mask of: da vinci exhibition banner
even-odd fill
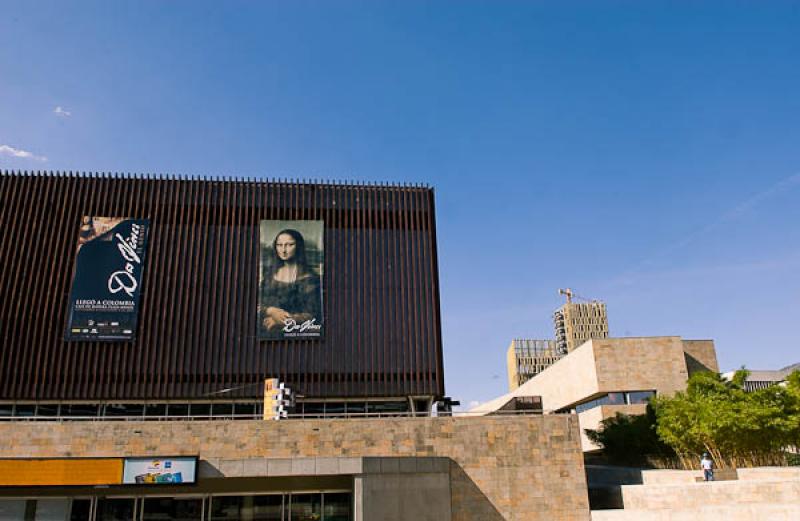
[[[265,220],[260,222],[260,244],[258,320],[259,337],[266,339],[317,338],[323,337],[322,278],[324,265],[323,236],[324,222],[317,220]]]
[[[72,287],[69,300],[68,320],[65,340],[132,340],[136,333],[144,262],[150,221],[138,219],[84,216],[80,228]]]

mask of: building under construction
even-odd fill
[[[555,340],[529,339],[514,339],[507,351],[507,367],[510,391],[514,390],[590,339],[606,339],[609,333],[608,321],[605,303],[594,300],[590,301],[574,294],[570,288],[558,292],[566,296],[567,302],[555,311],[553,316],[555,333]],[[584,302],[573,302],[573,298],[584,300]]]
[[[510,392],[514,390],[534,376],[553,364],[561,357],[556,350],[556,344],[554,340],[525,339],[513,339],[507,351],[507,362],[509,385]]]
[[[590,339],[602,339],[607,338],[609,333],[607,312],[605,303],[595,300],[584,302],[572,302],[573,293],[568,289],[561,292],[567,296],[567,302],[554,312],[554,321],[556,341],[556,348],[560,355],[565,355]]]

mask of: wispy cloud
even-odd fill
[[[632,285],[638,278],[644,274],[644,270],[655,265],[662,258],[675,255],[678,251],[712,233],[725,225],[733,222],[751,212],[771,198],[800,186],[800,173],[796,173],[779,181],[756,193],[732,207],[704,225],[678,239],[668,243],[624,273],[611,279],[613,284]]]
[[[69,111],[68,111],[60,106],[57,106],[53,111],[53,113],[60,117],[69,117],[73,114]]]
[[[17,158],[25,159],[29,159],[43,162],[47,161],[47,158],[43,156],[39,156],[28,151],[12,147],[8,145],[0,145],[0,155],[5,155]]]
[[[767,199],[791,189],[800,184],[800,173],[797,173],[782,180],[753,195],[717,217],[708,224],[667,245],[649,259],[645,260],[642,264],[648,264],[659,258],[686,246],[701,237],[715,230],[723,225],[736,220],[762,203]]]

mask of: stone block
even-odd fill
[[[267,476],[288,476],[292,475],[292,459],[288,458],[283,459],[279,458],[267,459]]]
[[[264,458],[248,458],[243,461],[243,476],[268,476],[267,464],[267,460]]]
[[[339,462],[339,458],[316,458],[316,475],[336,475],[340,473]]]
[[[316,462],[315,458],[294,458],[291,465],[292,475],[306,475],[308,476],[316,474]]]

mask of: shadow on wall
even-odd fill
[[[466,473],[456,462],[451,460],[450,465],[451,493],[451,503],[452,521],[470,521],[474,520],[489,521],[503,521],[507,519],[498,511],[487,497]]]
[[[693,356],[687,353],[684,353],[685,361],[687,367],[687,371],[689,376],[697,372],[705,371],[709,371],[716,372],[711,368],[710,368]]]

